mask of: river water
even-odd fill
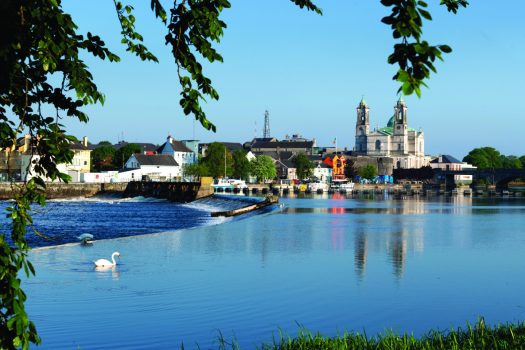
[[[525,320],[525,200],[516,198],[485,198],[441,197],[433,199],[354,198],[335,195],[304,198],[280,198],[283,207],[237,219],[210,218],[208,213],[225,204],[212,200],[184,205],[160,201],[128,200],[69,201],[50,204],[37,221],[36,227],[68,242],[78,233],[90,232],[98,238],[130,236],[96,241],[92,246],[68,245],[35,249],[29,254],[38,275],[23,282],[28,297],[27,308],[43,340],[42,349],[136,349],[169,348],[217,348],[220,334],[227,340],[235,339],[243,349],[252,349],[282,332],[294,336],[300,325],[330,336],[349,330],[373,335],[388,329],[421,335],[431,328],[444,330],[474,322],[482,315],[489,324]],[[91,261],[109,257],[113,251],[119,251],[122,257],[114,270],[96,271]]]

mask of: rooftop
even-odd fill
[[[141,165],[174,166],[178,166],[178,164],[173,157],[174,156],[168,155],[152,155],[138,154],[134,154],[134,156],[137,160],[137,162]]]

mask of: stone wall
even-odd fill
[[[354,168],[357,172],[359,168],[360,168],[370,164],[375,166],[378,170],[378,175],[392,175],[394,167],[393,160],[391,157],[378,157],[360,156],[358,157],[350,157],[350,159],[354,161]]]
[[[122,194],[126,188],[127,184],[125,183],[46,183],[46,198],[51,199],[85,197],[91,197],[98,194],[107,193],[115,193]],[[16,191],[22,184],[0,183],[0,199],[3,200],[9,199],[13,197],[13,190]]]

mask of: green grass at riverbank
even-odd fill
[[[459,350],[466,349],[525,349],[525,323],[500,325],[492,327],[486,325],[481,319],[475,326],[468,325],[464,328],[448,331],[430,331],[426,336],[416,337],[407,334],[399,335],[392,332],[387,332],[375,337],[370,337],[360,333],[345,333],[336,337],[325,337],[318,333],[313,334],[302,328],[296,337],[281,336],[270,344],[264,344],[260,349],[265,350],[277,350],[346,349],[386,350],[455,349]],[[221,338],[219,349],[240,349],[236,344],[227,342]]]

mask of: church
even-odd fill
[[[392,159],[394,168],[418,168],[429,165],[430,157],[424,155],[424,134],[422,130],[417,131],[408,127],[407,112],[408,109],[401,96],[394,107],[394,114],[387,123],[386,127],[370,130],[370,125],[369,114],[370,110],[364,98],[360,102],[357,108],[357,117],[356,126],[354,155],[372,157],[386,157]]]

